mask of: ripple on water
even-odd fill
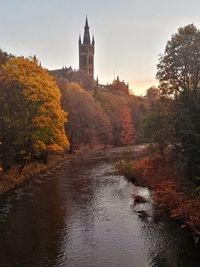
[[[121,176],[115,174],[112,163],[116,159],[120,158],[123,150],[115,148],[105,152],[101,152],[91,156],[78,158],[64,164],[61,169],[57,169],[47,176],[40,176],[13,191],[0,200],[0,266],[19,267],[33,267],[37,266],[60,267],[140,267],[199,267],[200,257],[200,249],[193,242],[189,234],[175,223],[165,217],[157,216],[153,208],[150,193],[146,188],[136,187],[129,183]],[[136,205],[132,196],[136,194],[141,195],[147,199],[148,203]],[[140,210],[145,211],[151,216],[147,219],[142,219],[137,215]]]

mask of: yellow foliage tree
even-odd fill
[[[38,62],[34,59],[26,59],[22,57],[10,59],[3,68],[4,72],[3,74],[7,79],[17,81],[22,87],[22,94],[28,101],[30,109],[29,108],[30,123],[29,132],[31,128],[31,142],[33,154],[39,155],[44,152],[61,152],[69,146],[68,139],[65,134],[64,124],[67,120],[67,114],[60,108],[60,92],[53,77],[49,75],[48,71],[39,66]]]

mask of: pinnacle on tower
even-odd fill
[[[86,17],[85,28],[88,28],[89,29],[88,23],[88,19],[86,14]]]
[[[90,37],[89,28],[87,16],[86,15],[86,20],[84,30],[85,28],[84,33],[83,43],[88,44],[90,44]]]

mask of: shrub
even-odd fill
[[[170,180],[166,180],[156,185],[153,196],[155,202],[160,208],[164,208],[168,210],[172,210],[173,208],[178,206],[181,202],[182,203],[183,198],[183,194],[179,191],[179,187],[177,183],[177,182]]]
[[[123,175],[127,178],[130,179],[134,179],[134,170],[132,164],[127,160],[123,159],[118,161],[114,164],[115,169],[117,170],[119,174]]]

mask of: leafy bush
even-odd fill
[[[154,200],[156,203],[160,208],[164,208],[171,211],[174,207],[176,207],[182,203],[183,199],[183,195],[180,191],[179,186],[176,181],[169,180],[165,180],[158,184],[157,185],[154,191],[153,196]]]
[[[121,160],[120,160],[114,163],[114,166],[116,170],[117,170],[119,174],[123,175],[127,178],[130,179],[134,179],[134,170],[132,165],[128,160],[124,159],[123,159]]]

